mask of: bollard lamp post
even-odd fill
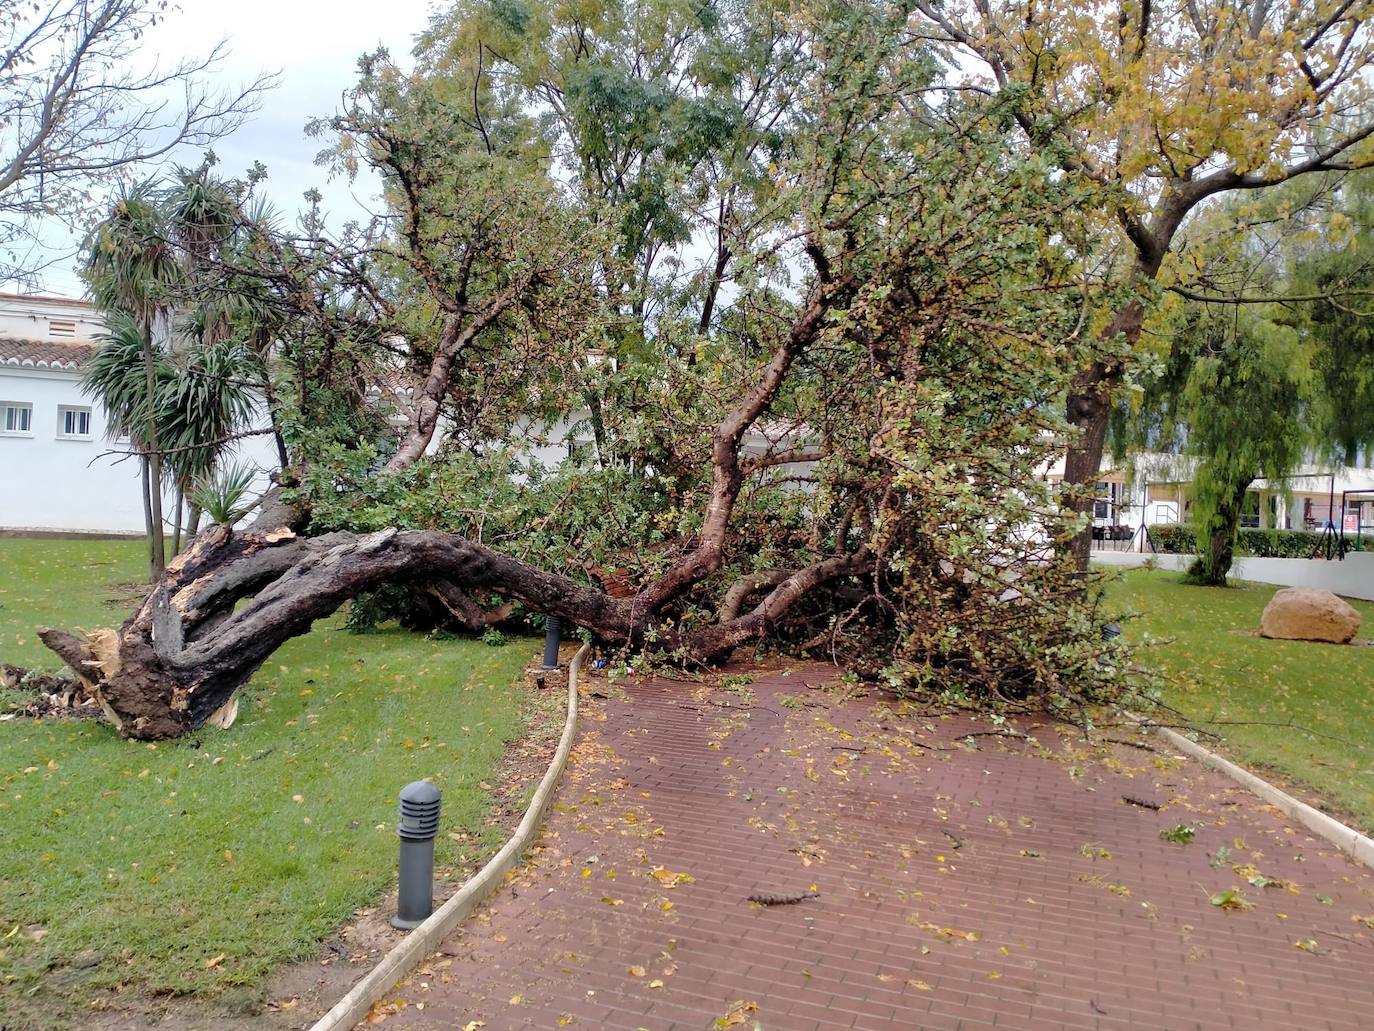
[[[546,671],[551,671],[558,668],[558,654],[561,641],[561,624],[558,617],[549,614],[546,618],[546,632],[544,654],[542,668]]]
[[[406,785],[399,794],[399,883],[397,913],[391,921],[392,926],[407,930],[416,927],[431,915],[433,906],[434,841],[439,827],[441,794],[435,785],[427,781],[416,781]]]

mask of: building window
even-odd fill
[[[32,435],[32,404],[24,402],[16,402],[0,401],[0,434],[11,435]]]
[[[77,326],[75,320],[61,319],[50,319],[48,324],[49,328],[49,335],[55,337],[75,337]]]
[[[57,438],[62,439],[74,439],[87,440],[91,439],[91,411],[90,407],[68,406],[58,406],[58,429]]]

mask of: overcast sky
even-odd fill
[[[322,141],[307,138],[302,128],[310,118],[335,112],[342,92],[354,82],[357,56],[382,44],[398,58],[409,55],[415,36],[426,27],[433,0],[181,0],[182,9],[150,35],[148,48],[169,60],[184,54],[201,54],[218,39],[227,39],[230,52],[216,74],[227,84],[248,82],[264,71],[280,71],[282,84],[265,98],[260,111],[235,134],[214,146],[225,176],[240,176],[256,160],[267,166],[266,194],[284,215],[300,210],[302,193],[313,186],[322,190],[332,225],[363,216],[375,200],[375,182],[327,181],[327,170],[313,164]],[[45,291],[79,297],[84,287],[67,263],[44,274]]]

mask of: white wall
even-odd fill
[[[1342,560],[1283,558],[1241,557],[1234,559],[1229,578],[1285,586],[1302,586],[1322,588],[1342,596],[1365,600],[1374,600],[1374,553],[1359,552],[1349,554]],[[1153,558],[1159,567],[1180,572],[1186,569],[1195,557],[1191,555],[1167,554],[1156,555],[1102,550],[1093,552],[1092,561],[1097,564],[1124,567],[1139,567]]]
[[[142,535],[144,531],[139,462],[136,457],[101,456],[103,452],[128,448],[108,440],[102,408],[81,393],[78,371],[0,366],[0,401],[30,402],[33,407],[31,435],[23,436],[0,435],[0,529],[51,530]],[[82,406],[91,408],[91,440],[58,440],[58,405]],[[270,435],[240,441],[241,460],[251,461],[263,472],[259,484],[266,485],[266,473],[277,465]],[[169,525],[172,518],[173,498],[167,498],[163,505]]]
[[[88,344],[104,332],[104,323],[94,306],[88,302],[77,299],[19,295],[0,293],[0,335],[31,340],[51,340],[58,343]],[[53,333],[53,319],[72,324],[71,332]]]

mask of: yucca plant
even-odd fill
[[[199,507],[215,525],[231,527],[251,511],[256,503],[256,499],[250,499],[249,495],[256,470],[248,463],[234,463],[198,480],[191,493],[192,503]]]

